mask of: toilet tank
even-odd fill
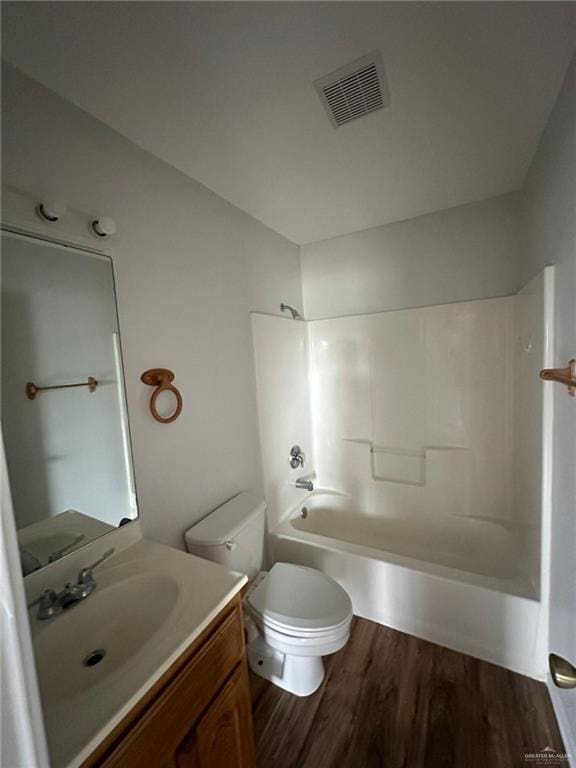
[[[188,551],[192,554],[222,564],[228,569],[244,573],[251,579],[264,567],[265,518],[265,502],[252,493],[243,492],[226,502],[189,529],[185,534],[185,540]]]

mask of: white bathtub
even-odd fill
[[[270,535],[274,559],[316,567],[331,576],[349,592],[357,615],[498,664],[539,679],[545,677],[546,661],[541,619],[542,609],[522,571],[522,557],[512,528],[490,521],[450,516],[409,519],[375,517],[357,513],[351,499],[344,495],[316,491],[304,498]]]

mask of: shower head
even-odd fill
[[[302,318],[298,311],[289,305],[285,304],[286,303],[281,303],[280,308],[282,312],[288,311],[292,314],[292,319],[299,320],[303,319]]]

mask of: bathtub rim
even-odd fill
[[[270,531],[270,535],[289,540],[308,542],[324,548],[333,553],[345,553],[390,564],[401,569],[422,573],[441,581],[464,583],[477,588],[508,595],[535,603],[541,603],[541,597],[531,583],[520,576],[504,577],[487,576],[383,550],[295,528],[291,525],[292,520],[300,516],[298,511],[312,498],[325,495],[353,499],[351,495],[343,492],[325,488],[317,488],[308,493],[284,514],[277,526]],[[504,588],[504,584],[512,588]]]

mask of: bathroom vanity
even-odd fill
[[[247,577],[197,557],[141,538],[136,522],[53,565],[47,583],[47,570],[34,573],[26,580],[29,602],[40,584],[54,588],[74,579],[78,564],[97,557],[113,541],[116,551],[93,570],[97,588],[85,600],[51,618],[38,619],[38,606],[30,608],[30,621],[47,738],[52,768],[104,767],[188,768],[218,768],[222,767],[251,768],[254,758],[241,596]]]
[[[249,692],[240,601],[237,595],[158,681],[83,764],[86,768],[98,766],[125,768],[140,766],[176,766],[180,768],[216,768],[220,766],[248,768],[254,765],[254,756]]]

